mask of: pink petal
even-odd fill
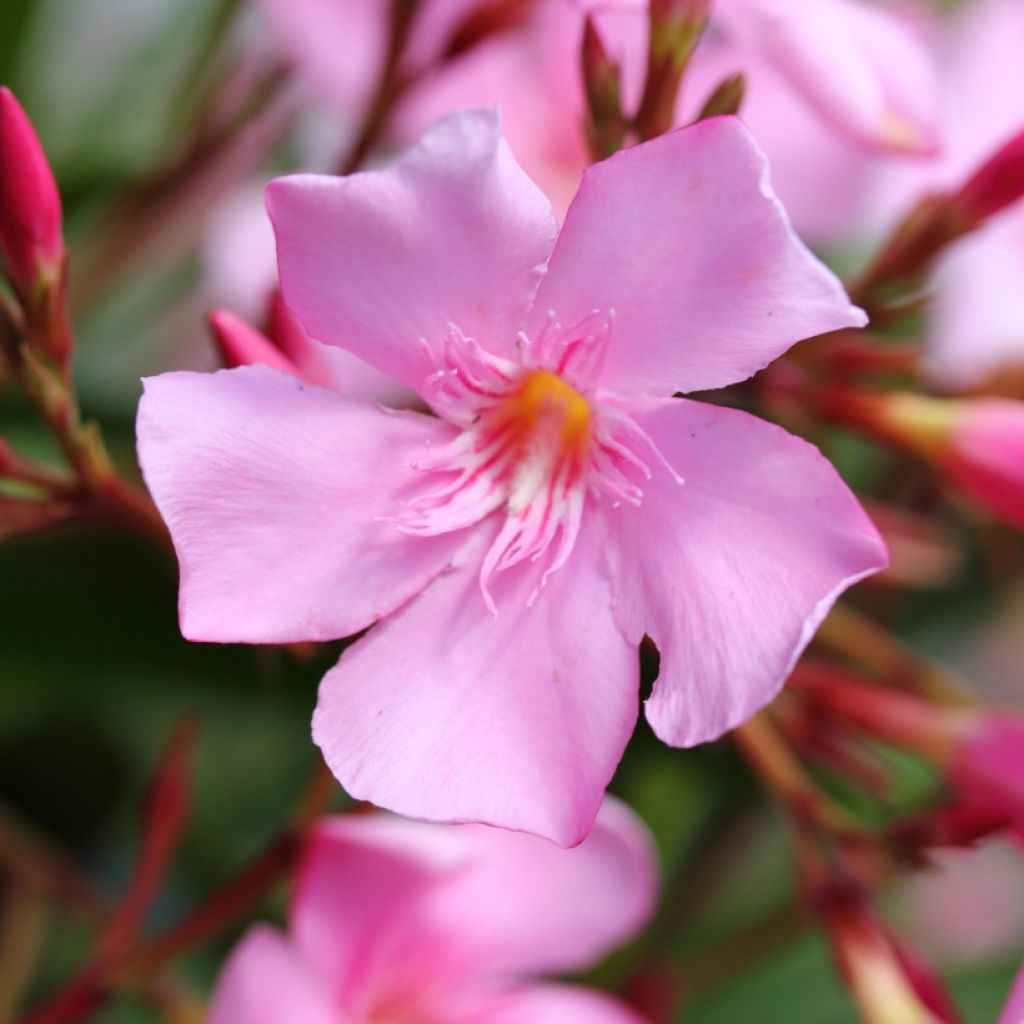
[[[611,801],[602,808],[593,831],[579,847],[566,851],[539,837],[481,826],[447,827],[399,819],[388,815],[336,818],[321,823],[311,840],[301,868],[290,915],[296,945],[350,1004],[372,999],[401,979],[401,988],[420,1000],[436,998],[438,988],[467,991],[501,977],[584,968],[634,935],[652,911],[656,885],[654,852],[645,826],[623,805]]]
[[[336,638],[358,631],[408,600],[449,564],[461,541],[458,535],[410,539],[386,521],[423,481],[408,463],[432,444],[443,444],[451,434],[440,421],[414,413],[389,413],[373,405],[350,400],[259,365],[210,374],[172,373],[148,379],[138,418],[139,453],[147,484],[171,531],[181,568],[180,607],[182,632],[191,639],[225,642],[275,643]]]
[[[938,149],[940,100],[937,70],[922,42],[894,13],[878,10],[859,0],[806,0],[798,6],[776,0],[728,0],[716,6],[716,17],[734,40],[769,59],[815,109],[835,127],[868,148],[933,154]]]
[[[644,485],[645,497],[639,509],[625,506],[607,512],[618,619],[629,637],[649,633],[661,652],[661,673],[645,711],[656,733],[671,745],[686,746],[711,740],[745,720],[774,697],[825,614],[844,589],[888,563],[884,544],[861,507],[830,465],[812,446],[775,426],[739,411],[682,400],[651,401],[628,408],[637,423],[648,433],[685,482],[681,486],[663,473]]]
[[[624,1004],[602,993],[575,986],[563,985],[536,985],[506,994],[489,1006],[485,1012],[471,1017],[464,1024],[644,1024],[643,1018]]]
[[[1017,976],[1011,991],[1008,1001],[999,1018],[999,1024],[1024,1024],[1024,969]]]
[[[604,374],[604,387],[619,393],[659,395],[718,387],[749,377],[803,337],[867,322],[862,312],[850,304],[838,280],[800,243],[769,186],[766,160],[741,122],[734,118],[714,118],[626,150],[589,169],[568,214],[537,297],[533,321],[539,324],[551,309],[564,326],[578,322],[594,308],[615,312],[615,325]]]
[[[437,928],[426,908],[434,894],[443,888],[450,876],[463,870],[472,857],[472,838],[463,830],[424,824],[381,814],[332,818],[322,822],[312,835],[298,873],[289,916],[292,935],[304,958],[329,980],[333,991],[350,1004],[372,1000],[383,988],[401,982],[427,993],[443,974],[450,986],[455,936]],[[457,976],[455,986],[465,979]]]
[[[351,794],[412,817],[440,821],[480,822],[535,833],[568,847],[577,844],[589,832],[610,779],[635,723],[639,663],[634,645],[625,642],[612,621],[609,591],[594,564],[597,554],[585,524],[569,565],[555,574],[533,607],[526,604],[539,578],[534,565],[526,562],[500,573],[490,589],[499,609],[496,619],[485,608],[478,581],[479,554],[462,569],[440,576],[419,598],[346,651],[322,684],[312,731],[336,777]],[[486,545],[493,533],[486,528],[480,531]]]
[[[387,48],[387,7],[379,3],[348,0],[259,0],[277,47],[292,61],[316,93],[350,118],[359,116],[368,103]]]
[[[1014,209],[948,249],[940,261],[936,283],[936,297],[930,318],[928,370],[933,379],[952,389],[966,389],[983,384],[988,377],[1000,371],[1024,366],[1024,291],[1019,284],[1024,277],[1024,209]]]
[[[431,909],[466,958],[497,975],[524,975],[584,970],[633,937],[652,914],[657,887],[656,857],[648,830],[624,804],[607,798],[590,833],[578,847],[567,851],[535,836],[479,826],[464,828],[475,855],[465,870],[452,874],[446,885],[435,892]]]
[[[279,264],[285,299],[314,339],[343,347],[417,391],[440,364],[434,358],[453,325],[495,353],[511,355],[557,228],[549,202],[517,165],[501,135],[496,111],[464,111],[441,120],[394,168],[337,178],[310,175],[278,179],[268,185],[268,205],[277,235]]]
[[[219,977],[208,1015],[209,1024],[281,1024],[286,1021],[300,1021],[304,1024],[345,1024],[332,1003],[325,985],[277,932],[267,926],[256,926],[249,931],[231,954]]]

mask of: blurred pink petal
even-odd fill
[[[648,483],[643,505],[609,510],[606,516],[617,618],[628,637],[638,640],[647,632],[661,653],[660,675],[645,709],[656,734],[675,747],[711,740],[737,725],[773,699],[835,599],[854,582],[886,565],[886,548],[859,503],[817,449],[775,426],[739,411],[685,400],[648,401],[636,414],[637,421],[687,482],[681,486],[661,476]]]
[[[287,940],[269,927],[258,925],[252,928],[234,950],[222,970],[209,1012],[209,1024],[282,1024],[287,1021],[300,1021],[304,1024],[345,1024],[332,1003],[330,989],[313,972]]]
[[[649,834],[631,810],[610,798],[603,804],[591,835],[570,854],[534,836],[477,826],[446,829],[380,815],[331,819],[316,831],[300,873],[290,915],[293,936],[304,957],[322,971],[335,971],[345,964],[353,973],[338,975],[341,988],[362,983],[357,973],[393,970],[394,957],[422,963],[456,981],[477,976],[510,977],[585,969],[636,933],[651,914],[657,883],[654,853]]]
[[[565,985],[540,985],[504,996],[465,1024],[643,1024],[643,1020],[633,1010],[605,995],[578,987]]]
[[[377,815],[327,819],[315,829],[303,860],[289,915],[291,934],[286,941],[262,926],[252,930],[231,957],[214,996],[214,1024],[260,1024],[294,1020],[348,1022],[412,1020],[426,1024],[539,1024],[547,1020],[596,1024],[636,1024],[636,1016],[606,996],[581,989],[529,983],[536,971],[588,965],[639,931],[653,907],[656,871],[651,841],[641,821],[624,806],[611,802],[602,809],[592,836],[574,851],[564,851],[538,838],[479,827],[444,828]]]
[[[932,152],[938,147],[939,93],[935,69],[917,38],[892,15],[856,0],[808,0],[796,5],[784,0],[722,0],[715,8],[717,19],[733,43],[765,57],[830,124],[863,145],[884,150]]]
[[[1024,969],[1018,974],[1011,991],[1009,999],[1000,1016],[998,1024],[1024,1024]]]
[[[420,477],[407,465],[411,453],[445,441],[451,429],[435,419],[412,413],[387,413],[371,405],[343,398],[262,366],[252,366],[210,374],[172,373],[148,379],[138,418],[139,451],[148,486],[169,525],[181,568],[180,610],[182,632],[189,638],[230,642],[278,643],[332,638],[357,632],[399,606],[448,565],[461,542],[457,534],[436,538],[409,538],[381,519],[403,495],[412,495]]]

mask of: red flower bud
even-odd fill
[[[23,297],[33,296],[42,278],[55,276],[62,264],[64,252],[61,201],[52,172],[35,131],[23,109],[8,88],[0,86],[0,252],[10,280]]]
[[[1024,130],[1009,140],[980,167],[975,172],[955,195],[953,201],[969,224],[976,225],[1024,197]]]

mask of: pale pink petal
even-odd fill
[[[647,829],[626,806],[610,800],[602,808],[593,831],[575,850],[565,850],[535,836],[482,826],[445,827],[380,815],[339,817],[322,822],[311,839],[298,876],[290,914],[291,931],[298,948],[351,1004],[396,987],[429,995],[444,980],[449,989],[488,983],[489,979],[585,968],[634,935],[652,912],[656,885],[655,856]]]
[[[386,52],[389,4],[373,0],[260,0],[259,4],[278,47],[295,65],[304,79],[320,97],[348,117],[358,118],[368,104]]]
[[[485,1011],[467,1017],[464,1024],[644,1024],[644,1019],[626,1005],[602,993],[576,986],[562,985],[535,985],[504,994],[488,1005]]]
[[[277,235],[279,265],[285,298],[312,337],[346,349],[416,390],[441,364],[436,357],[453,325],[496,354],[514,355],[517,335],[558,229],[549,202],[519,168],[502,136],[495,111],[464,111],[438,122],[394,168],[340,177],[303,176],[277,179],[268,186],[268,204]]]
[[[304,959],[331,981],[332,989],[350,1004],[372,999],[386,987],[400,983],[415,990],[429,990],[442,977],[451,981],[458,935],[436,925],[429,904],[436,893],[443,890],[450,877],[466,870],[475,853],[471,835],[465,831],[377,814],[334,818],[323,821],[312,834],[298,873],[289,915],[291,934]]]
[[[499,610],[496,618],[487,611],[478,580],[479,555],[464,568],[441,576],[416,599],[347,651],[323,681],[313,725],[314,737],[339,781],[351,794],[412,817],[441,821],[476,821],[539,834],[568,847],[581,841],[593,824],[601,799],[632,730],[636,714],[638,662],[635,646],[624,641],[612,620],[608,587],[593,564],[598,554],[585,524],[569,565],[554,574],[534,606],[526,606],[539,578],[536,566],[526,562],[498,574],[490,588]],[[495,531],[482,529],[484,543],[491,540]]]
[[[618,393],[661,395],[723,386],[749,377],[797,341],[835,328],[864,325],[866,317],[850,304],[838,280],[799,242],[769,185],[766,160],[738,118],[714,118],[626,150],[589,169],[571,207],[538,295],[533,320],[538,327],[551,310],[563,325],[572,325],[597,308],[615,315],[603,386]]]
[[[717,20],[737,43],[769,59],[813,107],[834,126],[866,146],[891,150],[930,153],[938,149],[939,92],[937,71],[924,45],[894,13],[878,10],[859,0],[805,0],[796,6],[787,0],[724,0],[714,8]]]
[[[267,926],[256,926],[251,929],[233,951],[222,970],[213,995],[208,1017],[209,1024],[281,1024],[292,1021],[308,1024],[346,1024],[346,1020],[332,1004],[329,989],[283,937]]]
[[[936,296],[929,320],[929,349],[926,366],[931,377],[943,386],[956,390],[978,386],[997,371],[1024,367],[1024,235],[1024,209],[1010,211],[948,249],[940,261],[936,282]]]
[[[460,541],[458,535],[414,539],[400,533],[388,521],[423,482],[409,462],[449,437],[450,429],[436,419],[413,413],[389,413],[368,403],[355,402],[259,365],[207,374],[173,373],[148,379],[138,418],[139,455],[147,483],[171,532],[181,567],[180,606],[182,632],[190,639],[226,642],[285,642],[328,639],[355,633],[406,601],[449,564]]]
[[[999,1024],[1024,1024],[1024,969],[1017,976],[1011,991],[1008,1001],[999,1018]]]
[[[578,847],[567,851],[535,836],[479,826],[466,826],[463,831],[474,855],[466,869],[452,874],[431,898],[431,914],[464,957],[480,966],[480,972],[521,976],[540,973],[557,973],[584,970],[633,937],[652,914],[657,887],[657,865],[649,831],[628,807],[607,797],[591,833]]]
[[[408,407],[417,397],[392,379],[344,350],[312,341],[275,291],[278,281],[274,235],[265,206],[262,188],[244,187],[226,201],[212,218],[203,245],[204,291],[214,306],[225,306],[253,322],[264,322],[271,310],[267,329],[279,350],[292,365],[287,371],[348,396],[382,402],[393,407]],[[265,349],[259,357],[236,351],[226,365],[244,365],[255,361],[284,370]]]
[[[818,450],[776,426],[736,410],[676,399],[633,404],[629,411],[685,481],[682,485],[663,473],[642,484],[645,494],[640,508],[624,506],[606,512],[618,618],[628,637],[650,634],[661,654],[660,676],[645,707],[655,732],[671,745],[686,746],[713,739],[746,719],[775,696],[796,660],[838,595],[859,579],[886,566],[885,545],[857,501]]]

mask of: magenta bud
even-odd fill
[[[266,337],[240,318],[227,310],[217,309],[209,314],[208,321],[214,340],[224,365],[229,368],[254,364],[261,364],[296,376],[300,375],[293,363]]]
[[[54,278],[60,271],[64,255],[61,201],[53,174],[37,135],[24,110],[8,87],[0,87],[0,254],[11,282],[23,297],[33,297],[42,279]]]
[[[967,222],[973,225],[981,222],[1024,197],[1024,130],[1007,142],[981,165],[956,194],[953,200]]]
[[[966,494],[996,517],[1019,529],[1024,529],[1024,403],[1000,399],[980,399],[963,403],[949,434],[949,441],[942,464],[949,478]]]
[[[1008,712],[987,711],[979,713],[964,730],[963,737],[948,766],[949,779],[964,805],[991,813],[1000,813],[1018,835],[1024,835],[1024,717]]]

